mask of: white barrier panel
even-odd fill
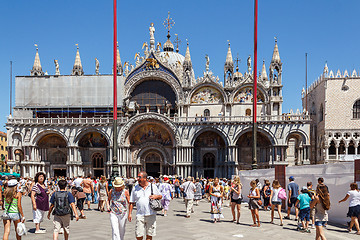
[[[288,185],[288,179],[291,175],[295,177],[295,182],[299,185],[300,189],[310,181],[313,183],[313,188],[316,189],[317,181],[318,177],[323,177],[325,181],[324,183],[328,186],[330,194],[331,208],[329,211],[329,221],[340,224],[346,224],[350,219],[346,217],[349,201],[339,204],[338,201],[345,197],[350,188],[350,183],[354,182],[354,162],[348,163],[339,163],[319,165],[294,166],[286,168],[286,180]],[[245,200],[248,200],[246,196],[248,195],[250,187],[250,181],[258,178],[263,186],[264,179],[268,179],[272,183],[275,176],[275,168],[270,169],[265,169],[242,171],[238,172],[243,186],[243,195]]]

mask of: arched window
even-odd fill
[[[353,141],[351,140],[348,147],[348,154],[350,155],[354,155],[355,153],[355,145]]]
[[[340,155],[346,154],[345,153],[345,145],[344,141],[340,141],[338,152]]]
[[[324,117],[324,111],[323,104],[321,104],[319,112],[319,122],[322,122]]]
[[[357,100],[353,106],[353,118],[359,119],[360,117],[360,99],[358,100]]]
[[[205,109],[204,112],[204,117],[206,121],[209,120],[210,114],[210,110],[209,109]]]
[[[336,147],[334,141],[331,141],[330,146],[328,152],[329,150],[329,155],[336,155]]]

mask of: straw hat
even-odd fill
[[[124,182],[122,178],[118,177],[117,176],[113,182],[113,186],[116,187],[120,187],[124,186]]]

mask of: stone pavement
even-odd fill
[[[301,233],[296,230],[296,222],[293,220],[284,220],[284,227],[279,226],[279,219],[275,217],[274,224],[270,224],[270,212],[260,211],[260,219],[262,224],[260,228],[249,227],[252,223],[250,210],[243,204],[241,210],[242,214],[240,220],[241,224],[236,224],[231,222],[231,211],[229,207],[224,207],[223,211],[225,219],[222,222],[213,224],[210,218],[210,205],[206,200],[202,200],[199,206],[194,206],[195,212],[189,219],[185,219],[185,207],[182,200],[178,199],[174,199],[170,204],[170,209],[167,217],[158,215],[157,220],[157,236],[153,238],[163,240],[188,239],[207,240],[224,239],[228,240],[235,239],[255,239],[259,240],[272,238],[277,240],[294,239],[298,240],[307,239],[315,239],[315,229],[310,233]],[[108,213],[91,210],[92,211],[84,211],[88,219],[71,222],[70,239],[79,240],[87,239],[102,240],[111,240],[111,228]],[[39,240],[52,239],[52,231],[53,227],[52,222],[46,219],[41,227],[47,230],[47,234],[33,234],[34,226],[31,220],[32,216],[30,199],[27,197],[23,197],[23,206],[26,219],[26,226],[30,232],[23,239]],[[328,240],[346,239],[360,239],[355,233],[348,234],[345,226],[341,227],[329,225],[325,232],[326,236]],[[134,234],[134,219],[131,223],[127,223],[125,240],[130,240],[135,239]],[[10,235],[11,240],[16,239],[13,224]],[[3,234],[3,225],[1,224],[0,229],[0,233]],[[59,239],[64,239],[61,234]],[[97,207],[93,203],[92,208]],[[136,214],[134,209],[133,215]]]

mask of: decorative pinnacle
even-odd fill
[[[38,45],[36,44],[33,45],[37,48],[35,49],[38,50]]]
[[[277,42],[277,37],[274,37],[275,41],[276,44]]]
[[[175,23],[171,17],[170,19],[170,11],[168,11],[168,15],[167,20],[166,18],[163,24],[164,26],[168,31],[168,38],[170,38],[170,30]]]
[[[238,72],[238,66],[239,60],[241,63],[241,59],[239,59],[239,55],[237,52],[236,65],[236,69]]]
[[[179,52],[179,48],[178,48],[181,42],[182,41],[178,38],[178,34],[174,34],[176,35],[176,40],[175,38],[174,42],[176,45],[176,52]]]

